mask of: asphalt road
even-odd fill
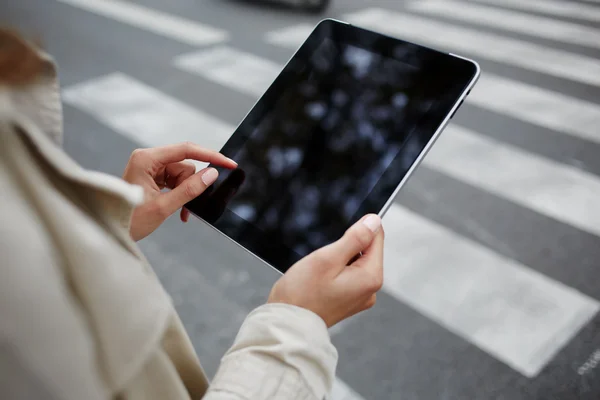
[[[375,308],[331,330],[340,353],[339,378],[355,391],[346,393],[344,383],[336,389],[336,399],[596,399],[600,397],[600,369],[591,361],[600,347],[600,161],[600,1],[480,0],[473,2],[335,0],[326,15],[309,15],[287,7],[241,0],[121,0],[4,0],[0,5],[0,25],[8,24],[40,39],[57,60],[65,93],[65,150],[87,168],[120,175],[133,148],[169,142],[186,137],[208,145],[219,142],[248,112],[277,68],[287,61],[302,36],[302,24],[312,26],[325,16],[343,19],[410,40],[475,58],[481,65],[484,74],[477,89],[398,198],[392,212],[384,220],[387,236],[385,287]],[[195,219],[184,226],[174,217],[141,245],[173,299],[207,371],[212,376],[247,312],[264,302],[278,275]],[[187,71],[174,61],[182,55],[213,50],[204,61],[193,58]]]

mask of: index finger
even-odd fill
[[[204,148],[196,144],[189,142],[169,145],[148,149],[150,154],[156,160],[165,165],[182,161],[187,159],[210,163],[219,166],[227,168],[234,168],[238,165],[236,162],[216,151]]]

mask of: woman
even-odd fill
[[[311,254],[296,264],[274,285],[266,304],[252,311],[243,324],[231,349],[226,353],[210,386],[169,298],[134,242],[152,233],[169,216],[180,209],[182,221],[189,216],[182,206],[205,190],[218,177],[215,169],[195,170],[183,160],[194,159],[233,168],[236,164],[222,155],[188,143],[133,151],[122,180],[82,169],[59,148],[62,134],[62,115],[55,70],[50,58],[14,33],[0,29],[0,332],[0,397],[4,399],[26,398],[63,400],[80,399],[323,399],[333,385],[337,354],[330,341],[327,328],[375,304],[375,294],[382,285],[383,234],[379,217],[370,214],[357,223],[338,241]],[[364,255],[347,267],[348,261],[361,251]]]

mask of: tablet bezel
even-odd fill
[[[470,91],[480,75],[480,67],[475,61],[449,53],[445,53],[381,34],[340,21],[332,19],[325,19],[318,24],[308,38],[290,59],[282,71],[242,121],[220,152],[230,157],[241,147],[252,133],[254,128],[277,100],[289,77],[293,76],[305,65],[305,61],[326,38],[338,42],[363,45],[367,42],[377,43],[380,50],[376,53],[395,58],[393,54],[385,53],[400,43],[404,45],[413,46],[413,50],[434,63],[442,63],[453,67],[460,63],[471,70],[461,92],[441,121],[430,121],[431,126],[437,126],[421,152],[404,174],[402,178],[384,204],[369,204],[368,199],[360,205],[357,215],[376,213],[383,218],[399,192],[419,165]],[[193,215],[202,220],[218,232],[278,272],[283,274],[301,257],[274,237],[266,237],[261,231],[225,207],[216,222],[200,217],[192,200],[186,207]],[[389,172],[391,165],[384,174]]]

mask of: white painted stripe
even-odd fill
[[[412,15],[376,8],[370,8],[344,16],[349,22],[408,40],[425,43],[442,49],[468,53],[483,58],[587,84],[600,86],[600,60],[551,48],[545,47],[498,35],[483,32]]]
[[[558,20],[553,18],[541,17],[528,14],[505,10],[463,2],[441,1],[421,1],[406,4],[408,9],[435,16],[455,19],[488,27],[492,27],[571,44],[583,45],[600,49],[600,30],[598,29]]]
[[[582,3],[562,0],[477,0],[477,1],[504,7],[509,7],[563,17],[568,17],[592,21],[600,21],[600,10],[597,6],[587,5]]]
[[[299,47],[308,37],[315,27],[309,24],[300,24],[298,25],[290,26],[279,30],[268,32],[265,36],[265,41],[271,44],[289,48]]]
[[[221,42],[227,39],[229,35],[226,31],[202,24],[195,21],[175,16],[127,1],[117,0],[56,0],[58,1],[126,24],[194,46],[206,45]]]
[[[468,103],[530,123],[600,143],[600,105],[575,98],[556,92],[486,73],[481,78],[467,99]]]
[[[207,148],[219,150],[234,131],[233,127],[201,111],[195,109],[149,86],[121,73],[115,73],[66,88],[63,92],[63,98],[65,102],[88,113],[112,129],[133,141],[145,146],[158,146],[187,141],[195,142]]]
[[[364,400],[364,398],[359,395],[345,383],[339,379],[336,379],[334,382],[333,389],[329,400]]]
[[[177,57],[174,61],[174,65],[179,68],[198,75],[220,84],[256,97],[262,95],[277,76],[281,70],[281,66],[269,60],[225,46],[219,46],[213,48],[201,50]]]
[[[463,128],[449,126],[424,161],[426,164],[444,173],[505,198],[555,219],[600,236],[600,181],[595,176],[567,165],[559,164],[550,160],[482,136]]]
[[[600,143],[600,105],[568,96],[560,93],[504,78],[485,72],[466,101],[481,108],[497,112],[519,120]],[[293,42],[286,42],[286,46],[297,47]]]
[[[534,377],[557,353],[595,314],[599,308],[598,302],[556,281],[501,256],[402,208],[393,206],[383,219],[386,231],[385,264],[385,290],[392,295],[430,318],[528,377]]]

